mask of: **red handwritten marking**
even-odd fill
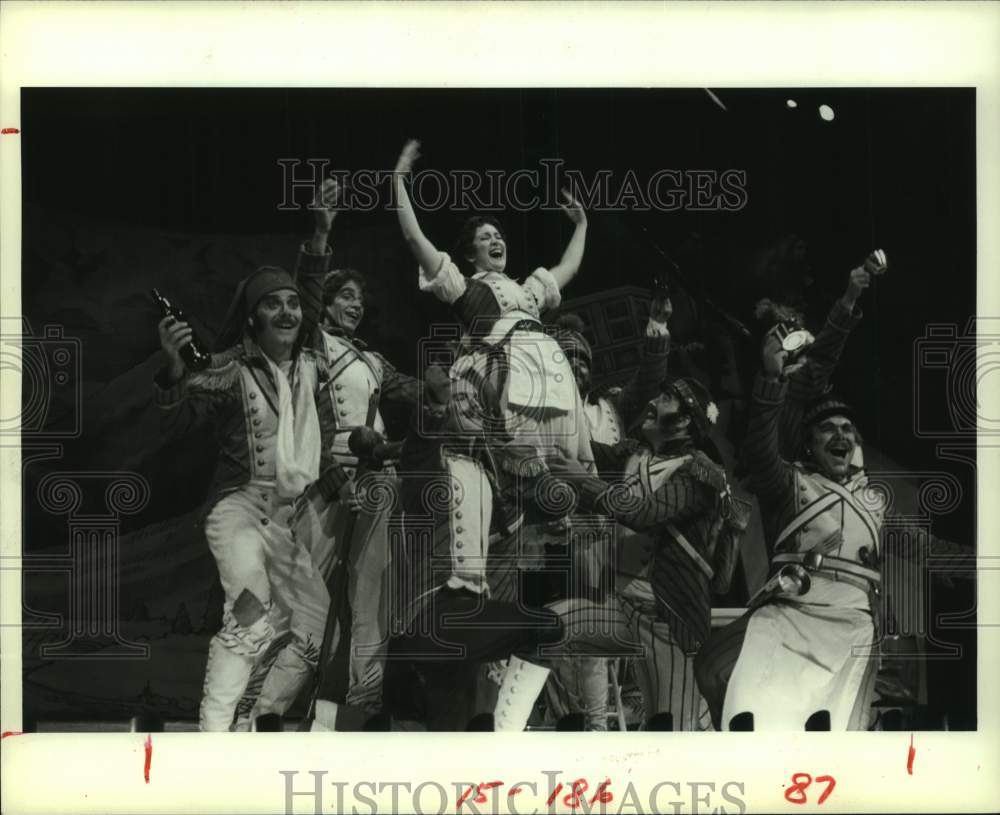
[[[910,745],[908,750],[907,769],[908,774],[913,775],[913,764],[915,757],[916,752],[913,743],[913,735],[911,732],[911,740]]]
[[[9,737],[14,736],[23,735],[23,731],[4,731],[0,737],[0,739]]]
[[[562,799],[565,806],[575,809],[584,801],[583,793],[590,787],[586,779],[575,779],[572,784],[570,793]]]
[[[816,783],[821,783],[828,782],[828,785],[826,789],[821,795],[817,803],[821,805],[829,796],[833,791],[836,785],[835,779],[832,776],[826,775],[815,777]]]
[[[791,803],[796,804],[804,804],[808,801],[805,791],[812,782],[812,778],[810,774],[806,773],[796,773],[792,775],[791,784],[784,794],[785,799]]]
[[[484,791],[504,785],[502,781],[493,781],[491,782],[482,782],[475,787],[471,787],[462,795],[457,804],[456,810],[460,809],[462,805],[468,798],[475,789],[476,795],[472,803],[487,803],[488,800]]]
[[[145,783],[149,784],[149,777],[152,754],[152,741],[151,734],[149,734],[145,743],[145,750],[144,773]]]
[[[520,786],[516,786],[511,788],[508,794],[508,798],[523,791]]]
[[[814,779],[809,773],[800,772],[792,774],[791,783],[784,793],[785,799],[791,803],[798,804],[807,804],[807,796],[806,791],[814,780],[818,783],[827,783],[827,787],[820,796],[817,803],[822,805],[833,791],[836,785],[835,779],[829,775],[819,776]]]
[[[596,793],[589,803],[592,805],[598,801],[602,803],[610,803],[613,799],[613,794],[609,791],[607,789],[611,782],[610,778],[607,778],[597,788]]]
[[[478,787],[478,792],[474,802],[482,804],[487,802],[487,798],[484,791],[504,785],[502,781],[493,781],[489,782],[480,783]]]
[[[550,806],[555,800],[562,789],[564,785],[560,782],[553,791],[546,803],[547,806]]]
[[[465,801],[476,789],[476,787],[470,786],[463,794],[459,799],[456,807],[456,811],[460,810],[462,805]]]
[[[17,134],[20,132],[18,128],[8,127],[7,128],[3,128],[0,134],[5,135]]]

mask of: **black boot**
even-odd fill
[[[743,712],[732,717],[729,724],[729,730],[735,732],[750,732],[754,731],[754,717],[752,712]]]
[[[556,724],[556,731],[566,731],[573,732],[586,730],[586,719],[583,713],[569,713],[558,720]]]
[[[672,713],[668,712],[661,712],[655,714],[647,720],[645,730],[650,731],[674,731],[674,725]]]

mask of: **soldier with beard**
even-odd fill
[[[290,527],[293,501],[319,479],[328,495],[337,495],[347,477],[330,457],[330,428],[323,429],[316,403],[324,396],[327,375],[324,360],[298,343],[302,316],[297,287],[291,276],[277,267],[264,267],[240,283],[217,345],[225,350],[212,356],[211,367],[195,373],[188,372],[178,351],[191,341],[191,327],[169,316],[159,323],[160,342],[170,362],[156,377],[155,394],[165,432],[176,436],[205,421],[213,425],[220,451],[204,533],[217,564],[224,592],[223,627],[210,641],[200,713],[201,730],[229,730],[255,665],[284,627],[290,629],[291,640],[280,650],[260,689],[255,714],[284,713],[314,669],[330,600],[324,582],[306,549],[294,539]]]
[[[746,523],[746,506],[731,494],[725,472],[709,434],[719,413],[707,390],[695,380],[679,379],[663,383],[661,395],[649,403],[640,432],[647,447],[626,455],[597,444],[594,448],[602,478],[587,475],[577,463],[560,456],[547,462],[553,476],[572,481],[579,493],[581,509],[611,517],[619,524],[641,534],[619,537],[614,597],[603,604],[572,598],[547,606],[562,618],[566,639],[556,648],[543,648],[542,653],[572,654],[597,645],[610,654],[642,651],[636,667],[646,710],[657,714],[658,720],[648,724],[655,729],[696,730],[700,704],[693,673],[694,655],[709,636],[712,592],[725,591],[733,573],[738,538]],[[616,470],[625,472],[621,483],[609,483],[603,479]]]

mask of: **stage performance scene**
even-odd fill
[[[977,349],[994,340],[976,313],[975,92],[971,89],[114,89],[24,88],[22,318],[3,320],[5,362],[22,370],[23,606],[23,715],[25,731],[855,731],[976,729]]]

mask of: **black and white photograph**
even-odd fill
[[[530,750],[557,743],[620,754],[639,744],[707,752],[734,732],[795,739],[907,737],[896,772],[913,776],[923,733],[980,734],[991,673],[982,660],[981,576],[984,432],[996,432],[979,393],[995,364],[1000,325],[982,305],[981,204],[979,92],[973,83],[670,83],[625,86],[449,83],[395,87],[315,74],[298,83],[45,83],[17,88],[17,121],[3,114],[4,140],[19,139],[19,261],[3,267],[2,368],[20,379],[19,398],[4,397],[3,446],[18,450],[19,491],[3,507],[21,507],[12,576],[19,589],[19,726],[4,729],[4,750],[33,735],[130,733],[145,740],[145,785],[156,772],[152,743],[175,734],[230,734],[232,748],[265,743],[380,744],[419,752],[441,734],[513,733]],[[615,809],[631,794],[642,811],[748,811],[746,786],[719,776],[710,792],[638,793],[616,763],[606,776],[537,778],[539,806]],[[484,768],[478,782],[368,811],[508,811],[519,787]],[[772,805],[836,801],[834,772],[806,763],[782,767]],[[286,811],[344,811],[343,787],[322,804],[305,768],[271,782]]]

